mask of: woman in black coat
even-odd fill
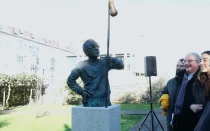
[[[198,76],[200,83],[197,83],[197,84],[193,89],[194,92],[193,93],[195,97],[196,101],[203,101],[203,107],[204,111],[202,112],[202,116],[201,116],[199,121],[194,131],[210,131],[210,123],[209,125],[210,117],[210,51],[206,51],[201,54],[200,71],[201,69],[201,71]],[[195,112],[199,110],[197,108],[193,108],[191,109]]]
[[[194,131],[210,131],[210,123],[209,125],[210,119],[210,102],[208,102],[202,115]]]

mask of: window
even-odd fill
[[[51,66],[54,67],[55,65],[55,58],[51,58]]]
[[[37,56],[37,58],[36,61],[37,59],[36,64],[39,65],[39,58]]]
[[[124,61],[124,54],[116,54],[115,56],[123,61]]]
[[[31,64],[31,72],[36,73],[37,73],[38,68],[37,65]]]
[[[32,53],[33,53],[33,46],[29,46],[29,52]]]
[[[43,75],[45,75],[45,69],[42,70]]]
[[[18,62],[22,63],[23,61],[23,56],[19,55],[17,55],[17,62]]]
[[[55,68],[53,67],[51,67],[50,69],[51,75],[51,77],[54,77]]]
[[[78,60],[77,56],[67,56],[69,68],[72,69],[76,66]]]
[[[100,54],[100,58],[103,58],[107,56],[107,55],[103,55],[105,54],[101,55]],[[109,56],[113,57],[112,56],[112,54],[109,54]]]
[[[130,70],[131,59],[130,56],[127,56],[127,63],[126,67],[127,65],[127,70]]]
[[[34,46],[29,46],[29,51],[32,55],[33,54],[37,55],[39,50],[39,48]]]
[[[19,50],[23,50],[24,46],[24,44],[23,40],[20,40],[19,43]]]

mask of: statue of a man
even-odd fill
[[[104,58],[98,58],[100,53],[99,50],[99,46],[94,40],[90,39],[85,41],[83,45],[83,49],[84,53],[88,56],[88,59],[80,62],[77,65],[71,72],[67,80],[67,84],[71,90],[72,90],[76,93],[82,96],[82,101],[84,106],[87,107],[101,107],[106,105],[106,98],[107,100],[107,106],[111,106],[110,96],[111,90],[110,92],[110,87],[108,79],[108,71],[111,69],[122,69],[124,68],[124,64],[122,60],[118,58],[107,56]],[[81,88],[76,82],[76,81],[79,77],[81,78],[84,84],[84,88]],[[107,97],[106,91],[108,87],[108,95]]]

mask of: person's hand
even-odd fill
[[[172,118],[170,124],[170,125],[172,128],[176,127],[177,121],[177,117],[178,116],[174,115],[174,113],[172,113]]]
[[[174,117],[174,113],[172,113],[172,115],[170,125],[173,129],[175,121],[174,119],[176,119]]]
[[[111,57],[109,56],[105,56],[105,59],[107,63],[111,61]]]
[[[172,121],[169,123],[171,124],[169,125],[173,128],[174,127]]]
[[[202,104],[192,104],[190,107],[191,110],[195,113],[200,112],[198,111],[202,110],[203,106],[202,108]]]
[[[85,98],[92,96],[90,94],[85,91],[82,92],[82,97],[86,97]]]
[[[87,106],[88,103],[87,98],[91,96],[90,94],[85,91],[83,91],[81,95],[82,95],[82,102],[84,106]]]

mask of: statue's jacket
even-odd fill
[[[99,59],[93,64],[88,63],[88,60],[86,60],[79,62],[76,66],[71,72],[67,80],[67,84],[70,88],[71,89],[78,94],[82,95],[83,90],[90,94],[92,99],[97,98],[106,98],[106,88],[108,88],[108,99],[109,97],[111,92],[110,90],[110,86],[108,80],[108,71],[112,69],[122,69],[124,68],[124,64],[122,60],[118,58],[112,57],[111,56],[111,60],[107,63],[105,59],[103,58]],[[82,88],[78,85],[76,81],[79,77],[81,78],[84,84],[84,88]]]

